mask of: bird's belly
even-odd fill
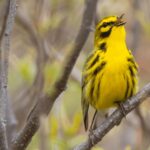
[[[127,84],[125,78],[124,73],[125,75],[124,70],[120,71],[116,71],[116,70],[114,71],[104,72],[102,79],[101,77],[100,86],[99,97],[97,102],[96,109],[103,109],[111,107],[116,106],[116,102],[120,101],[124,101],[125,100],[125,96]]]

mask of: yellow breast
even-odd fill
[[[127,69],[127,63],[124,63],[124,61],[120,62],[111,62],[109,65],[109,61],[105,67],[101,80],[99,80],[100,84],[99,99],[97,101],[96,108],[99,109],[106,108],[110,107],[115,106],[115,102],[119,101],[123,101],[124,100],[127,86],[126,78],[125,77],[128,72]]]
[[[107,64],[106,64],[104,69],[103,70],[102,76],[97,77],[97,82],[100,82],[99,95],[97,100],[93,100],[98,102],[93,105],[96,109],[103,109],[111,107],[116,106],[116,102],[124,101],[124,100],[136,93],[137,80],[136,76],[133,76],[131,71],[129,68],[129,62],[128,62],[126,57],[119,57],[121,58],[116,58],[107,60]],[[132,69],[134,69],[133,67]]]

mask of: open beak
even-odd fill
[[[117,17],[116,26],[121,26],[127,23],[122,19],[124,15],[123,13],[120,17]]]

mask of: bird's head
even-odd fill
[[[124,26],[126,22],[123,19],[124,14],[123,13],[120,17],[114,16],[107,17],[103,19],[97,24],[95,34],[95,42],[103,40],[108,40],[106,39],[115,40],[120,40],[125,39],[125,30]]]

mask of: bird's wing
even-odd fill
[[[82,91],[81,104],[83,115],[84,126],[86,131],[87,131],[88,127],[88,114],[89,104],[87,100],[86,99],[85,95],[84,94],[85,80],[84,76],[82,76]]]
[[[99,53],[95,52],[97,51],[92,51],[92,52],[88,57],[83,68],[82,81],[82,94],[81,103],[83,115],[83,117],[85,129],[86,131],[88,128],[88,116],[89,102],[87,98],[87,96],[86,89],[85,89],[87,84],[90,82],[91,82],[91,77],[92,79],[91,72],[89,72],[89,68],[90,68],[94,65],[97,60],[98,62],[99,57]],[[88,71],[88,75],[87,73]]]
[[[84,72],[86,72],[87,67],[87,63],[93,55],[93,53],[91,53],[87,59],[85,63],[83,68],[82,81],[82,90],[81,105],[83,114],[83,118],[85,130],[89,129],[88,128],[88,115],[89,103],[85,95],[85,89],[86,85],[88,82],[87,75],[84,74]]]

